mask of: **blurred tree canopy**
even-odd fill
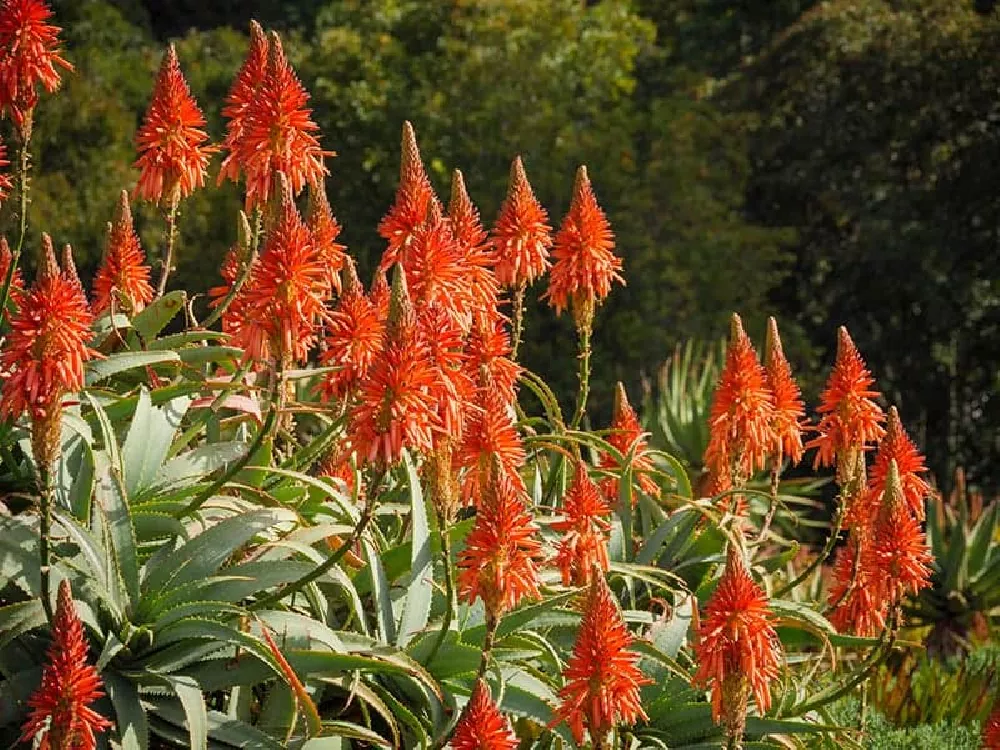
[[[847,324],[885,391],[925,448],[940,482],[959,464],[987,488],[1000,485],[1000,195],[998,11],[971,0],[773,0],[763,3],[710,0],[245,0],[208,3],[189,0],[52,0],[76,74],[66,76],[61,95],[42,99],[34,144],[32,246],[41,230],[75,246],[85,276],[97,266],[118,190],[135,186],[133,138],[166,42],[172,40],[215,140],[222,136],[221,102],[246,50],[249,18],[281,31],[289,56],[310,92],[325,147],[336,151],[327,186],[348,245],[367,274],[383,250],[374,228],[394,197],[402,120],[413,121],[431,178],[442,197],[448,195],[451,170],[460,168],[488,226],[497,214],[513,155],[523,155],[529,178],[557,227],[568,204],[574,169],[585,162],[616,233],[628,280],[598,313],[592,419],[607,422],[613,381],[624,380],[634,394],[681,339],[724,335],[729,312],[741,311],[753,336],[761,338],[766,315],[778,314],[789,350],[813,400],[832,356],[836,325]],[[181,265],[174,283],[199,291],[214,283],[222,255],[235,237],[239,190],[230,184],[200,192],[182,205]],[[571,400],[576,372],[572,325],[536,303],[529,315],[525,359]],[[144,246],[154,258],[163,242],[161,217],[145,206],[138,213]],[[10,231],[10,208],[3,208],[0,226]]]

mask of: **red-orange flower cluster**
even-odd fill
[[[274,188],[278,172],[286,176],[294,194],[298,195],[306,184],[316,186],[328,172],[324,164],[324,157],[335,156],[333,152],[323,151],[315,134],[320,128],[311,119],[311,111],[307,106],[309,95],[286,59],[279,36],[271,33],[266,69],[259,89],[253,93],[243,115],[240,133],[232,148],[231,157],[246,176],[246,205],[248,209],[266,203]]]
[[[399,261],[405,272],[408,284],[415,306],[438,305],[447,310],[450,316],[462,324],[463,329],[469,326],[471,319],[472,300],[467,267],[463,250],[456,241],[450,223],[442,216],[439,205],[433,202],[425,220],[412,231],[404,253],[399,254]]]
[[[521,437],[517,430],[511,404],[503,398],[502,394],[491,388],[481,387],[476,402],[468,405],[462,442],[456,458],[458,465],[466,470],[462,483],[462,498],[464,503],[478,505],[493,477],[498,472],[505,475],[518,487],[523,487],[523,481],[518,472],[524,464],[526,456]]]
[[[609,223],[595,196],[585,166],[578,169],[569,211],[556,235],[552,255],[554,261],[550,273],[549,287],[545,295],[558,314],[571,305],[578,327],[590,324],[595,306],[606,298],[614,281],[624,284],[621,259],[614,254],[614,240]]]
[[[13,254],[9,246],[5,237],[0,236],[0,287],[4,283],[13,261]],[[13,301],[15,305],[20,305],[20,300],[24,290],[24,283],[20,268],[15,268],[12,275],[12,281],[9,292],[9,298]],[[0,317],[4,317],[1,312]]]
[[[850,632],[863,637],[873,637],[885,629],[888,605],[878,585],[878,571],[864,564],[872,562],[870,530],[861,528],[852,528],[845,545],[839,548],[835,557],[833,575],[834,582],[830,589],[828,600],[832,608],[827,618],[839,632]]]
[[[750,575],[738,545],[730,544],[726,567],[715,591],[706,605],[695,648],[698,666],[694,679],[695,686],[711,689],[712,715],[717,723],[722,722],[731,736],[742,737],[748,700],[752,693],[761,714],[766,713],[771,706],[770,683],[780,675],[780,648],[766,594]]]
[[[501,285],[510,288],[515,288],[532,283],[546,272],[550,265],[549,251],[553,243],[547,212],[536,198],[529,183],[520,157],[516,157],[512,165],[507,195],[502,205],[492,232],[492,242],[497,255],[496,276]]]
[[[458,588],[460,599],[471,604],[481,597],[489,620],[496,621],[524,600],[539,598],[537,567],[542,558],[541,542],[523,491],[502,471],[494,475],[486,494],[478,505],[475,524],[458,559]]]
[[[651,681],[644,677],[638,666],[639,655],[630,650],[633,638],[626,625],[619,607],[603,575],[593,575],[585,603],[583,617],[572,654],[563,673],[566,682],[559,692],[561,702],[556,711],[555,721],[566,720],[578,744],[583,742],[585,727],[594,743],[602,742],[617,724],[633,724],[640,719],[648,719],[641,705],[640,688]]]
[[[981,735],[981,744],[982,750],[1000,750],[1000,701],[993,708],[986,721],[984,722]]]
[[[490,698],[489,691],[482,679],[478,679],[475,684],[469,702],[456,726],[449,743],[453,750],[514,750],[519,744],[508,719],[503,716]]]
[[[150,269],[145,260],[138,236],[134,229],[127,191],[122,191],[115,220],[109,227],[104,260],[93,281],[93,312],[98,315],[109,309],[113,300],[112,293],[117,292],[117,296],[114,300],[129,313],[139,313],[153,298],[153,288],[149,283]]]
[[[889,411],[885,436],[879,445],[875,459],[869,473],[869,488],[868,497],[872,500],[871,507],[875,505],[885,490],[888,476],[890,464],[894,461],[898,469],[903,496],[910,512],[919,522],[925,518],[925,501],[932,491],[927,481],[920,476],[927,472],[924,458],[904,429],[897,409],[894,405]]]
[[[805,420],[805,407],[800,390],[792,375],[790,366],[784,354],[776,320],[772,316],[768,321],[768,327],[765,351],[765,368],[767,379],[767,385],[773,397],[773,408],[771,426],[774,444],[772,459],[779,466],[786,457],[795,465],[801,460],[804,449],[802,438],[803,424]]]
[[[316,184],[310,186],[309,199],[306,222],[313,235],[314,244],[318,258],[325,271],[326,283],[330,290],[328,294],[334,292],[341,294],[341,273],[347,260],[346,247],[337,242],[341,228],[334,215],[326,194],[324,181],[320,179]]]
[[[155,82],[152,97],[143,122],[136,135],[136,143],[140,154],[135,166],[141,170],[136,190],[140,198],[158,203],[165,201],[169,204],[175,203],[203,185],[210,155],[217,149],[206,144],[209,135],[203,130],[205,119],[190,91],[181,71],[175,48],[172,44],[165,54]]]
[[[463,254],[465,271],[470,302],[470,315],[482,321],[493,321],[498,317],[499,287],[493,268],[496,264],[496,254],[482,225],[479,213],[468,194],[461,171],[454,170],[451,194],[448,210],[448,216],[455,239]]]
[[[561,573],[563,585],[588,585],[596,571],[601,574],[610,568],[607,546],[610,534],[611,525],[608,519],[612,510],[597,486],[590,477],[585,464],[581,461],[577,465],[574,479],[565,496],[562,510],[565,518],[552,524],[552,529],[562,535],[558,545],[555,562]]]
[[[250,41],[247,55],[235,77],[225,101],[221,114],[228,119],[226,133],[222,146],[228,153],[223,161],[218,178],[219,185],[226,178],[237,181],[240,173],[240,163],[238,159],[238,145],[243,135],[247,111],[258,94],[266,71],[268,58],[268,42],[265,32],[258,22],[252,20],[250,26]]]
[[[400,177],[394,204],[378,226],[378,234],[388,242],[388,246],[382,257],[380,268],[386,271],[405,255],[413,234],[417,227],[424,223],[430,207],[439,204],[423,165],[412,124],[407,120],[403,126],[402,137]]]
[[[627,459],[632,451],[631,467],[633,475],[643,493],[652,497],[660,497],[660,488],[652,475],[653,465],[648,453],[647,441],[637,416],[629,402],[623,384],[618,383],[616,393],[612,423],[607,441]],[[610,500],[615,503],[619,495],[619,480],[615,477],[608,477],[601,485]],[[625,469],[611,453],[602,455],[600,466],[620,475]],[[633,504],[637,501],[633,495]]]
[[[58,34],[62,29],[47,22],[53,14],[44,0],[4,0],[0,6],[0,109],[10,113],[23,141],[30,135],[31,114],[38,101],[37,85],[41,84],[50,94],[58,89],[61,81],[57,66],[71,72],[74,67],[60,55]]]
[[[112,723],[90,708],[90,704],[103,695],[101,679],[97,671],[88,661],[88,646],[81,621],[76,612],[69,583],[64,579],[60,584],[56,610],[52,627],[53,641],[48,652],[48,662],[43,670],[40,686],[28,701],[31,712],[23,728],[20,742],[30,743],[37,742],[40,748],[75,750],[93,750],[96,746],[96,733],[112,727]]]

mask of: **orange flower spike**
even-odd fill
[[[5,144],[0,139],[0,170],[5,170],[0,172],[0,206],[8,196],[14,185],[12,176],[6,173],[6,168],[11,165],[7,156],[7,149]]]
[[[618,383],[616,392],[612,424],[606,441],[626,457],[635,446],[632,462],[633,477],[637,482],[642,492],[651,497],[659,497],[661,491],[651,474],[654,468],[651,459],[647,454],[648,448],[647,440],[634,410],[629,403],[623,384]],[[619,479],[611,477],[602,482],[602,487],[609,498],[616,502],[619,492]],[[626,467],[620,466],[614,455],[606,454],[601,457],[601,468],[621,472]],[[638,499],[633,497],[633,505]]]
[[[471,298],[472,316],[493,321],[498,315],[500,289],[493,268],[496,264],[496,254],[482,225],[479,213],[469,197],[461,170],[454,170],[451,196],[448,208],[448,216],[456,241],[463,252]]]
[[[389,314],[391,295],[391,291],[386,273],[383,269],[379,268],[375,272],[369,295],[371,301],[378,313],[379,317],[382,321],[386,321]]]
[[[640,655],[630,650],[633,638],[625,623],[620,609],[603,575],[594,574],[591,580],[575,645],[563,674],[566,682],[559,692],[561,702],[555,713],[553,724],[565,719],[578,744],[583,744],[585,727],[595,748],[601,746],[610,731],[618,724],[632,725],[640,719],[649,720],[641,705],[640,688],[652,681],[644,677],[638,665]]]
[[[244,348],[246,360],[264,361],[272,357],[277,361],[304,362],[315,341],[319,322],[326,315],[325,304],[328,290],[324,268],[315,251],[312,235],[301,219],[286,180],[282,179],[282,189],[280,215],[254,268],[251,279],[243,288],[242,299],[244,322],[235,341]]]
[[[364,379],[384,347],[385,323],[380,317],[374,303],[366,296],[356,273],[353,261],[348,258],[344,268],[345,286],[336,309],[331,313],[326,325],[325,349],[320,356],[322,366],[339,368],[325,375],[317,389],[324,400],[341,400],[349,397]]]
[[[765,367],[768,385],[773,398],[773,414],[771,428],[775,443],[773,460],[779,464],[787,457],[793,465],[800,461],[804,450],[802,438],[803,424],[805,420],[805,408],[800,389],[792,375],[790,366],[784,354],[776,320],[772,316],[768,320],[767,337],[765,347]]]
[[[425,220],[432,205],[439,204],[422,162],[413,127],[409,120],[403,123],[400,176],[394,204],[378,226],[378,234],[388,242],[388,246],[381,259],[380,268],[386,271],[403,256],[411,241],[413,233]]]
[[[696,686],[710,689],[714,721],[724,724],[730,736],[740,740],[744,732],[748,699],[752,694],[760,714],[766,713],[771,706],[770,683],[780,675],[781,652],[766,594],[750,575],[739,546],[731,543],[727,555],[727,563],[716,589],[705,607],[695,648],[698,666],[693,682]]]
[[[910,512],[918,521],[923,521],[925,514],[925,500],[932,492],[929,483],[921,477],[927,470],[924,458],[906,432],[899,417],[898,411],[894,405],[889,410],[885,436],[879,445],[869,478],[870,496],[876,501],[885,490],[891,462],[896,461],[903,495]]]
[[[508,720],[491,700],[488,688],[481,678],[476,681],[468,704],[454,730],[449,745],[454,750],[513,750],[518,747],[519,742]]]
[[[540,598],[537,568],[543,557],[542,546],[538,528],[526,503],[523,489],[517,486],[506,473],[498,472],[478,505],[475,524],[458,559],[458,589],[460,600],[471,604],[481,597],[489,620],[498,620],[506,613],[516,608],[523,600]]]
[[[563,585],[588,585],[596,571],[601,572],[609,570],[610,566],[607,548],[611,526],[608,518],[613,511],[590,476],[584,463],[578,461],[574,479],[566,493],[562,511],[565,518],[552,524],[552,529],[562,535],[557,550],[555,562],[561,573]]]
[[[41,84],[50,94],[59,88],[61,81],[57,67],[71,72],[74,67],[60,55],[59,28],[46,22],[54,15],[46,3],[41,0],[3,0],[0,4],[0,110],[9,110],[23,143],[30,136],[32,113],[38,101],[37,85]]]
[[[437,416],[437,400],[433,394],[437,379],[426,341],[420,336],[402,273],[398,271],[394,279],[385,347],[362,382],[358,394],[358,401],[349,414],[349,440],[356,450],[359,460],[370,465],[391,466],[400,461],[403,448],[419,453],[429,453],[433,448],[433,435],[440,427]]]
[[[467,408],[463,440],[457,455],[457,465],[467,469],[462,482],[462,499],[465,504],[477,504],[486,491],[492,474],[497,471],[508,476],[516,486],[523,488],[524,484],[519,472],[526,460],[526,454],[520,434],[517,429],[511,405],[498,392],[490,388],[481,388],[476,403]]]
[[[908,508],[900,474],[895,460],[891,458],[885,482],[885,487],[874,525],[873,543],[870,552],[874,559],[865,567],[878,570],[882,581],[880,588],[888,597],[892,604],[898,604],[905,594],[915,594],[930,585],[930,565],[932,561],[923,529]]]
[[[758,470],[763,469],[775,441],[772,425],[774,414],[774,402],[765,371],[761,364],[738,315],[733,313],[730,338],[724,366],[714,393],[709,422],[710,435],[705,454],[705,465],[722,475],[728,472],[732,475],[734,486],[740,487]]]
[[[502,205],[493,230],[492,239],[497,255],[496,276],[502,287],[515,288],[532,283],[546,272],[550,265],[549,252],[553,243],[552,228],[548,223],[548,214],[536,198],[528,181],[520,156],[517,156],[512,164],[507,195]]]
[[[4,283],[13,261],[13,255],[5,237],[0,236],[0,286]],[[20,301],[24,293],[25,288],[22,274],[20,268],[15,268],[12,277],[12,281],[9,294],[10,298],[16,305],[20,306]]]
[[[99,315],[111,307],[113,290],[117,292],[127,311],[133,314],[141,311],[153,298],[153,289],[149,282],[151,271],[145,260],[138,236],[135,231],[127,191],[122,191],[115,221],[109,228],[104,260],[94,279],[93,285],[94,313]]]
[[[237,182],[242,165],[239,159],[239,143],[244,131],[247,111],[258,94],[266,71],[268,56],[268,42],[265,32],[257,21],[252,20],[250,24],[250,42],[247,56],[236,75],[225,101],[221,114],[228,120],[226,135],[222,145],[228,153],[223,162],[218,177],[218,185],[227,178]]]
[[[400,262],[406,273],[408,285],[415,305],[419,307],[435,304],[442,306],[467,330],[469,324],[473,302],[468,270],[463,253],[455,239],[449,222],[443,218],[439,206],[435,203],[430,206],[426,220],[412,232],[405,255],[400,258]]]
[[[549,287],[544,296],[558,314],[571,305],[578,327],[591,322],[596,306],[608,296],[613,282],[625,283],[621,274],[622,260],[614,254],[614,238],[607,218],[598,204],[585,167],[581,166],[577,172],[570,208],[555,238],[552,256],[554,262],[550,272]]]
[[[320,261],[325,268],[327,280],[330,289],[339,295],[341,291],[341,275],[347,258],[345,246],[336,241],[340,234],[341,228],[334,215],[326,194],[324,181],[320,180],[316,185],[310,186],[306,223],[313,235],[314,243]]]
[[[1000,750],[1000,700],[994,706],[990,714],[984,723],[982,728],[981,741],[981,750]]]
[[[259,89],[244,112],[243,127],[232,156],[246,173],[246,210],[267,203],[273,189],[277,172],[287,177],[294,195],[298,195],[307,184],[315,186],[329,173],[323,162],[325,157],[336,156],[334,152],[322,150],[316,133],[320,127],[311,119],[311,110],[307,106],[309,95],[287,60],[278,35],[271,33],[266,69]]]
[[[438,413],[442,431],[435,436],[437,440],[457,441],[461,440],[464,428],[465,404],[475,399],[477,385],[469,377],[464,366],[463,332],[452,314],[441,305],[433,304],[421,308],[417,314],[417,322],[422,336],[427,343],[431,360],[437,376],[434,394],[438,401]]]
[[[482,386],[496,391],[504,402],[512,404],[516,398],[516,387],[522,368],[510,358],[511,352],[510,338],[504,320],[498,317],[474,316],[466,347],[469,374],[472,379],[482,381]]]
[[[192,95],[180,68],[175,48],[171,44],[164,57],[155,82],[152,96],[143,122],[136,135],[136,143],[140,156],[134,165],[141,171],[135,192],[139,198],[157,203],[175,203],[204,185],[205,175],[210,156],[217,148],[206,144],[208,136],[204,130],[205,118]]]
[[[96,669],[88,661],[88,645],[81,622],[75,608],[69,583],[64,579],[60,583],[56,610],[52,627],[53,641],[48,652],[48,662],[43,669],[40,686],[28,701],[31,711],[23,729],[19,742],[36,743],[43,748],[71,748],[75,750],[94,750],[96,743],[95,733],[108,729],[113,725],[89,706],[103,695],[101,679]]]
[[[842,326],[838,332],[838,347],[835,365],[821,396],[821,404],[817,410],[822,416],[817,427],[820,436],[807,443],[806,448],[814,447],[818,449],[813,468],[836,464],[849,472],[853,471],[852,465],[857,459],[853,457],[864,450],[868,444],[879,441],[884,433],[885,415],[874,399],[881,395],[871,387],[875,382],[846,329]]]
[[[852,528],[846,544],[837,550],[834,565],[834,581],[827,600],[833,607],[828,619],[840,633],[850,633],[863,637],[873,637],[885,630],[888,602],[881,585],[884,581],[877,567],[872,567],[877,561],[871,553],[872,541],[870,531],[862,528]]]

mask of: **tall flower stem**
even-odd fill
[[[439,515],[438,521],[443,563],[446,600],[446,609],[442,625],[425,663],[427,667],[432,663],[445,639],[452,623],[455,605],[455,591],[452,562],[450,534],[448,532],[447,523],[443,515]]]
[[[41,493],[40,498],[40,526],[39,549],[40,575],[42,605],[47,618],[51,624],[54,617],[51,601],[51,575],[50,543],[54,489],[51,478],[51,470],[49,466],[39,466],[39,476]]]
[[[18,267],[26,235],[29,197],[29,179],[30,157],[29,145],[31,133],[30,113],[20,145],[17,172],[19,188],[19,235],[17,244],[15,248],[0,291],[0,322],[5,315],[15,272]]]
[[[781,465],[776,457],[772,466],[769,499],[769,507],[756,542],[759,545],[765,541],[776,512],[778,504],[778,495],[780,483]]]
[[[515,288],[512,304],[512,334],[511,359],[516,362],[518,357],[518,353],[523,333],[524,303],[526,288],[526,283],[522,282]]]
[[[239,274],[229,291],[219,305],[205,321],[202,325],[203,328],[208,328],[220,319],[236,297],[249,278],[251,270],[257,258],[262,230],[262,212],[259,206],[254,208],[254,224],[249,234],[249,253],[241,265]]]
[[[172,197],[166,217],[166,250],[157,290],[157,298],[162,297],[165,293],[169,276],[173,269],[177,230],[177,219],[179,203],[179,194]]]
[[[586,407],[589,396],[589,384],[591,372],[591,358],[592,348],[591,344],[592,332],[592,325],[591,321],[585,321],[579,328],[580,351],[579,360],[579,370],[578,375],[580,383],[579,387],[577,409],[570,428],[576,430],[580,425],[586,412]]]

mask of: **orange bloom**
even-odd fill
[[[502,205],[492,233],[492,242],[497,254],[496,277],[501,286],[513,288],[532,283],[549,269],[549,250],[553,243],[547,212],[536,198],[529,183],[519,155],[512,164],[507,195]]]
[[[838,332],[838,347],[835,365],[821,396],[821,404],[817,410],[822,416],[817,427],[820,436],[807,443],[806,448],[817,447],[817,453],[813,468],[849,462],[851,453],[863,451],[867,444],[878,441],[884,434],[883,424],[886,415],[874,400],[881,394],[871,389],[874,381],[846,328],[841,327]]]
[[[481,388],[476,403],[468,406],[462,443],[457,455],[457,465],[467,470],[462,481],[462,499],[465,504],[479,504],[495,471],[508,476],[515,486],[525,487],[519,473],[525,462],[526,456],[521,437],[517,430],[512,407],[493,389]]]
[[[94,313],[99,315],[111,307],[113,289],[119,293],[118,301],[123,302],[127,311],[134,313],[141,311],[153,298],[153,287],[149,284],[150,272],[140,245],[139,238],[134,229],[127,191],[122,191],[118,211],[113,224],[109,225],[109,229],[104,261],[93,281]]]
[[[496,265],[496,254],[481,223],[479,213],[469,197],[461,171],[454,170],[451,196],[448,208],[448,216],[455,239],[463,253],[465,270],[471,300],[470,307],[472,315],[487,320],[494,320],[498,315],[499,285],[492,267]]]
[[[439,206],[432,204],[426,220],[412,232],[405,254],[400,257],[400,262],[406,274],[407,283],[415,305],[422,306],[436,304],[447,310],[450,316],[467,328],[470,320],[473,301],[463,252],[455,240],[450,224],[442,217]]]
[[[616,392],[613,419],[607,442],[626,458],[634,448],[631,466],[634,478],[642,492],[651,497],[659,497],[661,491],[651,474],[654,468],[648,453],[647,441],[637,416],[629,402],[623,385],[618,383]],[[615,477],[609,477],[603,481],[602,488],[612,502],[616,502],[619,495],[619,480]],[[600,466],[620,475],[625,469],[612,454],[604,454],[601,459]],[[633,495],[633,504],[638,500]]]
[[[983,725],[982,731],[981,744],[982,750],[1000,750],[1000,702],[996,702],[989,716]]]
[[[439,304],[431,304],[421,308],[417,314],[417,322],[423,337],[428,343],[430,355],[437,377],[437,385],[434,390],[438,400],[438,414],[442,430],[437,437],[456,441],[461,440],[464,428],[465,404],[476,397],[476,383],[468,377],[463,348],[463,331],[449,311]]]
[[[776,321],[772,316],[768,321],[768,329],[765,350],[765,364],[767,383],[773,398],[773,413],[771,426],[775,447],[772,460],[779,464],[787,457],[794,465],[800,461],[804,450],[802,439],[803,423],[805,419],[805,407],[800,390],[792,375],[790,366],[784,354]]]
[[[8,374],[1,385],[0,418],[16,418],[27,412],[35,420],[43,420],[59,407],[63,394],[81,390],[84,385],[84,362],[95,354],[87,347],[93,318],[82,290],[74,279],[60,271],[50,237],[43,235],[44,256],[34,286],[23,295],[22,304],[10,320],[11,331],[0,353],[0,370]]]
[[[334,152],[323,151],[315,134],[320,128],[310,119],[311,111],[307,106],[309,95],[286,59],[279,37],[272,32],[266,70],[259,88],[244,111],[242,130],[231,156],[245,172],[247,185],[246,209],[268,202],[277,173],[286,175],[295,196],[299,194],[306,184],[317,185],[328,172],[324,164],[324,156],[335,156]]]
[[[203,185],[210,154],[216,151],[215,147],[203,145],[209,139],[204,129],[205,119],[193,97],[181,71],[175,48],[171,44],[164,57],[154,85],[153,94],[142,125],[136,133],[136,142],[140,155],[135,164],[141,171],[136,191],[140,198],[154,202],[177,202]]]
[[[375,305],[365,294],[360,282],[357,278],[353,262],[348,258],[345,269],[346,285],[337,307],[330,315],[326,325],[325,349],[319,357],[323,367],[337,367],[338,369],[325,375],[318,388],[321,397],[325,400],[340,400],[348,397],[364,380],[384,346],[385,324],[379,316]]]
[[[343,269],[347,258],[345,246],[336,241],[342,229],[334,216],[327,197],[323,180],[319,180],[317,184],[310,186],[309,199],[306,222],[313,235],[314,245],[325,271],[328,286],[339,295],[341,291],[341,281],[340,274]]]
[[[393,299],[390,311],[389,331],[385,349],[374,362],[358,393],[358,401],[349,414],[349,438],[361,462],[389,467],[399,462],[404,448],[420,453],[429,452],[433,449],[433,433],[439,428],[435,390],[437,379],[427,343],[419,333],[401,275],[398,284],[394,281]]]
[[[522,368],[510,358],[511,350],[510,338],[504,320],[498,317],[475,316],[467,343],[467,366],[470,378],[480,383],[481,387],[495,391],[504,402],[512,404],[516,398],[516,387]]]
[[[886,433],[880,444],[873,464],[870,470],[869,489],[870,506],[874,509],[886,488],[890,465],[894,460],[898,469],[902,492],[910,513],[919,521],[923,521],[925,514],[925,500],[932,492],[930,485],[920,475],[927,472],[924,458],[906,432],[901,422],[897,409],[894,405],[889,411]]]
[[[503,716],[491,699],[485,682],[481,678],[476,681],[469,702],[454,730],[449,745],[454,750],[513,750],[520,744],[511,727],[509,720]]]
[[[13,261],[13,255],[5,237],[0,236],[0,287],[4,283]],[[12,281],[9,292],[10,299],[14,301],[15,305],[20,306],[20,301],[24,291],[24,283],[20,268],[15,268],[12,277]]]
[[[861,637],[872,637],[881,632],[885,627],[888,604],[880,585],[882,581],[878,568],[872,565],[877,561],[871,553],[872,540],[868,529],[852,528],[846,544],[837,550],[834,565],[834,582],[831,587],[828,599],[831,605],[835,605],[828,619],[840,633],[852,632]]]
[[[574,480],[565,494],[562,511],[565,518],[552,524],[552,529],[562,534],[558,547],[555,562],[561,573],[563,585],[588,585],[596,570],[607,571],[610,567],[607,547],[611,528],[608,518],[612,510],[591,478],[584,463],[578,461]]]
[[[48,662],[43,670],[40,686],[28,701],[31,712],[25,724],[19,741],[26,743],[38,742],[41,748],[65,748],[75,750],[93,750],[96,746],[95,733],[110,728],[113,724],[88,706],[103,695],[101,679],[97,671],[88,661],[88,646],[81,621],[76,612],[69,583],[65,579],[60,582],[57,605],[52,628],[53,640],[48,652]]]
[[[594,744],[604,740],[609,732],[618,724],[633,724],[640,719],[648,720],[640,701],[640,687],[652,682],[644,677],[638,666],[639,655],[629,649],[633,640],[615,598],[602,575],[593,575],[586,600],[582,620],[572,654],[563,673],[566,683],[559,693],[561,702],[555,713],[554,723],[565,719],[578,744],[583,744],[585,726]]]
[[[775,440],[771,427],[774,414],[773,396],[768,386],[767,377],[738,315],[733,314],[731,335],[724,366],[714,393],[709,425],[710,435],[704,458],[705,465],[720,475],[731,473],[734,486],[742,486],[756,470],[763,469]]]
[[[907,593],[914,594],[930,585],[930,564],[932,560],[923,530],[908,508],[899,471],[895,460],[891,459],[874,527],[873,543],[870,552],[873,558],[865,567],[878,570],[881,581],[879,588],[887,597],[891,604],[898,603]]]
[[[276,360],[304,361],[316,339],[318,322],[325,316],[325,301],[328,289],[325,284],[325,271],[315,252],[312,236],[300,217],[287,184],[283,181],[281,209],[276,226],[269,234],[263,251],[253,269],[251,277],[241,291],[243,324],[236,333],[235,343],[245,349],[246,360],[265,361],[272,357]]]
[[[380,319],[384,321],[387,319],[389,312],[391,292],[387,276],[384,270],[380,268],[375,272],[372,284],[369,292],[370,298],[378,313]]]
[[[614,239],[607,218],[598,204],[585,167],[581,166],[577,172],[570,208],[555,238],[552,256],[554,260],[550,273],[549,288],[544,296],[559,314],[572,303],[575,318],[578,326],[589,325],[596,305],[606,298],[614,281],[624,284],[621,259],[614,254]]]
[[[539,599],[537,567],[542,558],[542,546],[522,489],[516,486],[506,474],[501,472],[495,476],[477,509],[476,520],[458,560],[458,592],[462,601],[472,604],[479,598],[483,600],[488,620],[496,620],[519,605],[523,599]]]
[[[781,656],[779,643],[765,592],[750,576],[738,545],[730,544],[726,566],[715,591],[706,605],[695,648],[698,669],[692,680],[696,686],[711,689],[713,718],[718,723],[723,722],[731,736],[742,737],[748,699],[753,696],[760,714],[766,713],[771,706],[770,682],[779,676]]]
[[[8,174],[0,172],[0,205],[6,199],[13,187],[13,178]],[[10,163],[7,157],[7,151],[6,147],[0,139],[0,168],[4,168],[9,167]]]
[[[400,176],[394,205],[378,225],[378,234],[388,241],[388,246],[382,257],[380,269],[387,270],[404,255],[416,228],[425,222],[430,206],[439,204],[423,165],[412,124],[407,121],[403,123]]]
[[[247,111],[259,93],[266,69],[268,57],[268,43],[266,35],[258,22],[252,20],[250,24],[250,42],[247,55],[232,84],[222,110],[222,115],[228,119],[226,135],[222,145],[225,150],[229,152],[223,161],[218,178],[219,185],[226,178],[237,181],[243,164],[239,161],[239,143],[243,135]]]
[[[50,94],[58,89],[61,81],[56,66],[72,72],[73,66],[60,56],[58,35],[61,29],[46,22],[54,15],[43,0],[3,0],[0,6],[0,110],[9,110],[22,138],[30,132],[31,114],[38,101],[37,85],[41,84]]]

